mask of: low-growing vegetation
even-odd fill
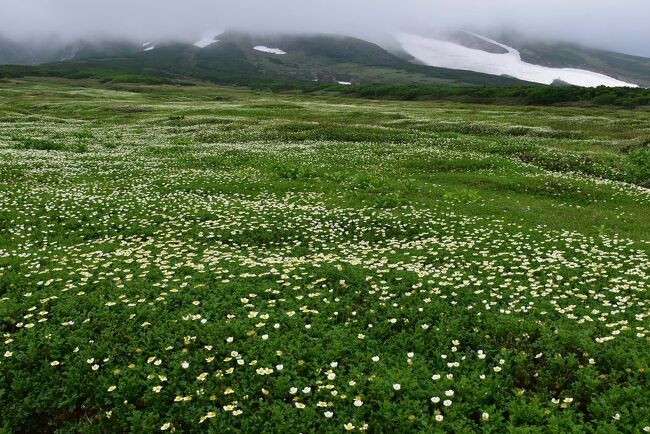
[[[423,100],[478,104],[524,106],[550,106],[607,107],[637,108],[650,106],[650,90],[646,88],[613,88],[609,87],[587,88],[564,85],[551,86],[535,85],[521,86],[520,82],[482,85],[473,81],[466,83],[444,82],[438,85],[424,84],[397,84],[375,83],[379,78],[369,77],[360,84],[346,86],[324,82],[319,83],[305,80],[291,80],[261,76],[256,72],[248,74],[222,70],[217,74],[211,71],[191,72],[172,74],[164,70],[151,70],[151,68],[118,66],[108,69],[100,64],[81,65],[73,63],[59,63],[39,66],[0,66],[0,78],[51,77],[85,80],[92,79],[111,84],[128,83],[153,85],[166,84],[196,84],[196,80],[246,87],[254,90],[281,93],[327,94],[351,97],[408,101]]]
[[[601,87],[595,88],[584,88],[573,86],[540,86],[518,87],[441,87],[422,85],[413,86],[397,85],[369,84],[349,87],[342,89],[338,88],[334,89],[344,95],[371,98],[407,100],[437,100],[485,104],[532,105],[560,105],[618,106],[631,108],[650,105],[650,91],[646,89]]]
[[[650,228],[649,115],[640,109],[485,106],[447,102],[370,101],[326,95],[287,95],[208,86],[183,87],[36,79],[0,81],[0,432],[288,432],[609,433],[650,431]]]

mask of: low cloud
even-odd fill
[[[114,0],[106,1],[82,0],[2,0],[0,7],[0,34],[18,40],[58,37],[65,39],[123,37],[140,40],[176,38],[191,40],[211,31],[226,29],[237,29],[255,32],[311,32],[340,33],[373,39],[407,28],[426,32],[449,28],[498,29],[516,30],[534,38],[569,40],[593,46],[650,56],[650,3],[646,0],[402,0],[398,2],[385,0],[331,0],[327,1],[295,0]]]

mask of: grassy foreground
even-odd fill
[[[650,189],[650,112],[630,110],[480,106],[445,103],[372,101],[255,93],[218,87],[102,86],[90,82],[27,80],[0,82],[0,432],[366,432],[606,433],[650,431],[650,300]]]

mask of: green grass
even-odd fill
[[[0,432],[214,432],[343,432],[348,428],[373,432],[642,432],[650,423],[649,345],[650,223],[649,117],[647,111],[597,108],[485,106],[448,102],[375,101],[326,95],[271,94],[224,87],[100,83],[88,80],[20,79],[0,84]]]

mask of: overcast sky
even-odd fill
[[[65,38],[75,38],[127,36],[139,40],[177,37],[185,39],[199,38],[206,32],[232,28],[257,31],[312,32],[341,33],[376,39],[387,33],[405,29],[418,29],[425,31],[443,27],[478,28],[506,28],[518,30],[534,37],[563,39],[634,54],[650,56],[650,0],[344,0],[55,0],[0,0],[0,34],[16,39],[47,37],[58,35]]]

